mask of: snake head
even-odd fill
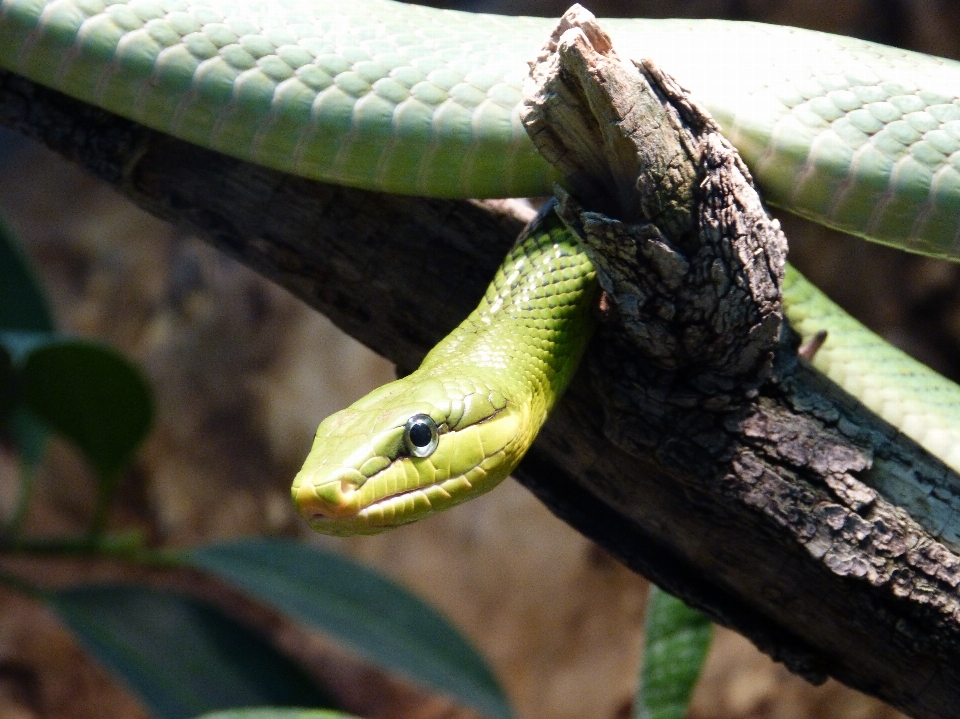
[[[415,373],[380,388],[320,423],[311,451],[292,485],[292,497],[298,510],[318,532],[341,535],[376,533],[397,525],[415,521],[489,491],[511,473],[531,438],[522,436],[526,411],[480,380],[424,378]]]

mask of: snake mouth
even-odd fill
[[[358,513],[358,517],[370,516],[385,509],[396,507],[411,501],[415,503],[419,500],[431,503],[441,499],[453,502],[454,496],[443,487],[448,484],[461,487],[465,484],[467,489],[471,488],[470,483],[464,478],[456,478],[441,482],[401,491],[378,500],[363,508]]]
[[[374,534],[405,524],[411,523],[445,509],[450,508],[486,492],[498,485],[503,478],[489,475],[484,482],[471,482],[464,475],[420,487],[407,489],[379,499],[348,515],[330,516],[320,511],[313,511],[307,518],[313,528],[329,534],[339,535]]]
[[[379,499],[350,513],[342,514],[329,513],[317,508],[312,508],[309,522],[317,524],[355,522],[376,525],[378,519],[392,517],[392,524],[405,523],[404,514],[411,514],[409,522],[425,513],[431,513],[459,502],[454,491],[469,492],[473,487],[465,477],[459,477],[422,486],[406,489]]]
[[[453,498],[444,485],[462,490],[470,488],[469,482],[460,478],[444,480],[422,485],[413,484],[385,496],[376,496],[383,492],[383,487],[396,486],[403,477],[410,477],[404,464],[409,458],[395,460],[382,470],[361,482],[346,477],[325,480],[320,484],[305,481],[294,493],[294,501],[300,514],[316,528],[326,529],[375,521],[377,516],[393,516],[395,522],[404,522],[397,516],[413,508],[433,507],[439,502],[448,507]]]

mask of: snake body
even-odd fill
[[[0,66],[179,138],[285,171],[334,183],[400,193],[456,197],[483,197],[549,194],[557,177],[534,148],[519,121],[520,90],[528,65],[556,24],[548,19],[458,13],[378,0],[0,0]],[[641,19],[603,21],[621,55],[654,58],[709,110],[747,162],[768,202],[839,229],[932,256],[960,254],[960,63],[853,39],[758,23]],[[490,488],[512,470],[574,369],[589,328],[581,307],[593,293],[592,266],[552,225],[514,250],[478,311],[429,355],[418,373],[385,387],[324,422],[292,492],[302,512],[324,532],[367,532],[419,518]],[[814,364],[872,409],[960,472],[960,389],[860,328],[792,269],[785,287],[786,314],[802,333],[830,332]]]

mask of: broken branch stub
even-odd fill
[[[560,216],[584,241],[628,337],[656,375],[682,372],[688,389],[704,393],[704,401],[718,407],[736,405],[769,375],[781,328],[780,293],[787,244],[777,222],[766,215],[745,165],[711,119],[672,78],[648,61],[636,65],[621,59],[591,13],[576,5],[567,12],[532,68],[525,90],[523,121],[539,150],[562,171],[575,201],[561,191]]]

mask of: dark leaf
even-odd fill
[[[23,403],[51,428],[75,443],[102,479],[109,480],[130,460],[131,455],[146,434],[152,421],[152,402],[150,388],[138,369],[117,352],[101,345],[81,340],[61,338],[34,348],[26,358],[22,371]]]
[[[450,696],[490,717],[509,719],[513,714],[490,669],[472,646],[443,616],[401,587],[366,568],[340,556],[304,544],[278,539],[258,539],[192,549],[185,560],[222,578],[274,608],[331,635],[375,663]]]
[[[50,332],[56,328],[49,306],[36,278],[8,227],[0,220],[0,329]]]
[[[257,705],[290,706],[331,706],[331,702],[292,661],[282,655],[249,627],[231,618],[212,605],[171,593],[141,587],[104,585],[80,587],[52,593],[47,597],[55,610],[89,652],[140,696],[158,719],[184,719],[219,709]]]
[[[49,433],[43,424],[28,408],[19,407],[14,409],[9,421],[10,430],[22,459],[32,466],[38,465],[43,457]]]

